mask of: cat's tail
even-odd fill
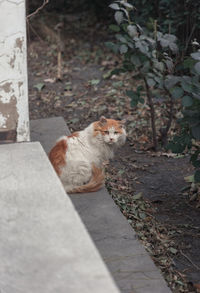
[[[89,182],[86,184],[73,189],[73,190],[67,192],[70,193],[83,193],[94,192],[98,190],[102,187],[103,187],[104,183],[104,174],[102,169],[101,168],[97,168],[93,163],[92,168],[92,176]]]

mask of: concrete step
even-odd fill
[[[127,221],[113,201],[105,188],[97,192],[86,194],[74,194],[70,196],[71,199],[83,221],[106,264],[122,293],[170,293],[171,291],[167,286],[159,270],[154,264],[152,260],[144,248],[138,240],[135,232],[130,226]],[[33,134],[32,138],[40,141],[48,152],[53,145],[56,139],[60,136],[66,133],[69,134],[69,130],[67,128],[63,119],[58,117],[33,121],[31,123]]]
[[[43,149],[38,141],[31,143],[23,143],[3,145],[0,146],[0,164],[1,168],[0,177],[0,287],[0,293],[103,293],[119,293],[119,292],[91,239],[73,205],[70,199],[66,194]],[[48,126],[52,128],[53,124]]]

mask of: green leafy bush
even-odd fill
[[[169,32],[176,35],[179,39],[179,43],[180,43],[183,50],[187,49],[191,50],[192,46],[190,41],[195,38],[199,39],[200,19],[200,2],[191,0],[160,0],[156,1],[152,0],[134,0],[134,5],[138,8],[135,12],[135,17],[137,22],[138,22],[143,26],[147,26],[149,30],[153,30],[153,21],[156,19],[159,25],[159,29],[163,31],[161,32],[167,33]]]
[[[116,43],[108,42],[106,45],[116,53],[118,52],[123,55],[123,66],[117,71],[131,71],[136,72],[138,76],[143,82],[143,86],[138,87],[136,91],[131,89],[127,91],[127,95],[131,98],[131,105],[136,107],[138,103],[143,103],[144,101],[143,95],[145,91],[150,109],[153,143],[154,149],[157,150],[158,146],[158,139],[159,139],[163,142],[166,141],[166,137],[172,121],[174,100],[181,97],[182,93],[179,88],[174,87],[173,74],[175,66],[175,62],[172,57],[177,55],[178,47],[176,43],[177,39],[173,34],[167,34],[157,31],[157,25],[155,21],[153,32],[149,32],[145,29],[141,28],[139,24],[135,22],[134,15],[135,7],[126,1],[116,1],[109,6],[115,11],[114,16],[117,24],[110,26],[110,29],[115,32]],[[164,128],[159,130],[160,135],[158,136],[155,124],[155,111],[154,106],[155,98],[159,98],[162,95],[169,105],[169,115],[167,123]]]
[[[175,136],[173,140],[169,143],[168,148],[177,153],[183,153],[185,150],[191,153],[191,157],[190,159],[193,165],[196,169],[194,178],[196,182],[200,182],[200,161],[199,157],[200,151],[200,97],[200,52],[196,52],[191,54],[191,58],[187,58],[187,65],[190,70],[190,76],[185,76],[179,77],[177,84],[177,89],[181,89],[183,91],[182,100],[183,112],[182,110],[183,117],[178,121],[180,125],[180,133]]]
[[[175,35],[158,31],[156,20],[154,23],[154,30],[150,32],[145,28],[141,28],[134,18],[134,13],[135,9],[133,5],[124,0],[116,1],[109,6],[115,11],[114,16],[117,24],[111,25],[110,29],[115,32],[116,42],[108,42],[107,46],[115,52],[123,55],[123,66],[119,69],[115,70],[115,73],[120,72],[136,72],[138,76],[143,82],[143,86],[138,86],[136,90],[127,90],[126,94],[130,97],[132,106],[135,107],[139,103],[144,103],[144,92],[147,97],[147,101],[150,106],[152,133],[154,149],[157,150],[159,139],[164,144],[173,119],[174,105],[177,101],[181,101],[182,107],[182,118],[178,120],[179,126],[179,130],[173,140],[168,144],[168,148],[177,153],[182,153],[185,151],[189,151],[191,155],[191,161],[196,169],[195,176],[195,181],[200,183],[200,160],[199,156],[200,152],[200,122],[200,52],[198,51],[193,53],[188,57],[183,56],[177,45],[177,39]],[[163,96],[168,103],[169,107],[168,111],[169,115],[165,126],[159,130],[159,137],[158,136],[158,131],[155,126],[155,98]]]

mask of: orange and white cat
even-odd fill
[[[103,163],[114,157],[114,149],[123,145],[126,139],[126,132],[124,128],[124,122],[106,118],[102,116],[99,121],[91,123],[88,127],[81,131],[73,133],[72,135],[61,137],[49,153],[49,158],[56,172],[60,178],[67,193],[91,192],[96,191],[102,187],[104,183]]]

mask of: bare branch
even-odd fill
[[[156,129],[155,122],[155,111],[153,101],[153,99],[149,86],[145,77],[143,77],[144,82],[145,84],[147,96],[148,103],[150,108],[151,120],[152,134],[154,150],[157,151],[158,149],[158,145]]]
[[[43,9],[45,5],[46,6],[49,2],[49,0],[44,0],[42,5],[39,7],[32,13],[28,15],[26,16],[28,17],[26,17],[28,21],[32,16],[36,15],[39,11]]]
[[[186,254],[185,255],[181,249],[180,252],[192,265],[198,270],[200,270],[200,267],[193,262],[192,261]]]

